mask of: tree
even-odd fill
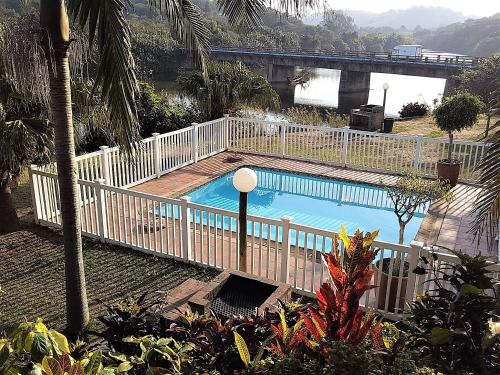
[[[459,90],[467,91],[480,97],[482,101],[486,104],[487,121],[486,138],[488,135],[491,118],[493,115],[493,111],[496,106],[498,97],[497,93],[500,87],[500,52],[488,58],[481,59],[477,68],[464,70],[459,75],[455,77],[457,81]]]
[[[29,119],[21,119],[10,121],[5,121],[2,117],[0,112],[0,205],[2,208],[2,212],[0,216],[0,234],[15,231],[18,227],[18,219],[16,211],[12,201],[11,188],[21,173],[23,168],[32,163],[37,163],[44,164],[50,162],[53,157],[54,152],[53,147],[53,126],[47,120]]]
[[[181,75],[178,79],[177,83],[181,91],[197,99],[201,109],[209,119],[213,119],[221,117],[226,113],[236,111],[241,105],[254,105],[263,108],[269,107],[274,109],[279,108],[279,97],[265,78],[253,73],[243,65],[238,63],[234,64],[224,62],[220,63],[209,63],[207,66],[208,80],[204,80],[202,74],[196,71]]]
[[[116,135],[125,151],[131,153],[138,136],[135,103],[137,88],[134,60],[131,53],[131,37],[126,18],[127,7],[131,5],[128,0],[109,0],[105,1],[85,0],[40,0],[40,29],[37,35],[31,30],[23,33],[23,40],[12,30],[8,29],[7,45],[18,51],[23,49],[34,54],[29,58],[20,61],[19,56],[3,53],[9,61],[8,67],[13,71],[7,76],[26,92],[35,90],[50,97],[50,117],[55,127],[55,148],[60,196],[65,262],[67,329],[70,334],[82,333],[89,319],[83,262],[73,126],[71,91],[71,74],[69,60],[73,39],[70,35],[70,21],[88,33],[89,46],[95,43],[99,54],[99,62],[95,80],[94,91],[99,91],[102,103],[108,110],[109,122],[113,124]],[[160,9],[179,38],[205,72],[204,61],[208,48],[209,33],[198,8],[188,0],[149,0],[149,4]],[[259,23],[259,13],[265,6],[265,0],[250,1],[218,0],[217,5],[232,23]],[[315,2],[300,0],[288,0],[279,3],[279,9],[287,13],[300,12],[304,6]],[[44,79],[43,75],[48,76],[46,87],[38,84]],[[41,37],[41,49],[39,40],[34,40],[33,35]],[[11,39],[19,42],[8,44]]]
[[[433,114],[438,127],[443,131],[447,132],[449,137],[448,155],[447,160],[450,164],[452,162],[453,134],[454,131],[460,131],[466,128],[471,127],[477,122],[479,114],[480,114],[484,106],[479,97],[466,92],[459,92],[459,93],[444,99],[442,103],[434,110]]]
[[[491,251],[494,248],[499,231],[500,209],[500,119],[492,127],[493,132],[489,138],[490,143],[487,151],[477,168],[480,173],[479,182],[482,188],[474,205],[476,215],[470,230],[478,244],[485,232],[488,247]],[[493,116],[500,116],[500,88],[495,91],[491,112]]]
[[[403,244],[404,240],[404,233],[406,225],[411,221],[417,209],[421,208],[435,199],[446,197],[447,200],[451,199],[451,195],[449,192],[449,186],[440,180],[428,180],[418,177],[414,172],[401,177],[396,181],[395,185],[388,188],[388,196],[391,200],[394,206],[393,210],[398,219],[399,227],[399,244]]]

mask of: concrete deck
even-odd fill
[[[397,180],[397,176],[379,173],[355,170],[308,162],[274,157],[240,153],[224,152],[172,172],[158,179],[148,181],[131,189],[160,196],[178,197],[220,176],[243,166],[252,166],[278,169],[282,170],[369,184],[390,186]],[[473,254],[480,252],[488,255],[486,240],[484,239],[477,245],[468,231],[474,216],[474,210],[473,206],[480,189],[474,186],[458,184],[453,190],[454,200],[450,203],[444,201],[436,201],[430,208],[416,236],[416,240],[421,241],[428,245],[436,245]],[[241,156],[241,161],[231,161],[227,158]]]

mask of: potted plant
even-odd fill
[[[393,206],[393,210],[398,220],[399,228],[399,244],[403,244],[405,227],[414,216],[418,209],[423,207],[428,204],[434,199],[444,198],[448,200],[452,199],[452,195],[449,191],[449,187],[443,180],[429,180],[418,177],[415,173],[411,172],[399,178],[394,185],[387,189],[388,196],[392,202]],[[389,299],[388,306],[388,311],[395,312],[398,289],[398,282],[400,286],[399,291],[400,298],[397,307],[399,309],[403,309],[406,290],[409,263],[406,259],[402,260],[401,256],[394,258],[392,272],[390,272],[390,258],[382,258],[375,263],[375,280],[378,281],[378,273],[382,273],[377,292],[378,308],[385,309],[386,295]],[[390,290],[388,295],[387,289],[390,284]],[[401,261],[405,261],[402,266]],[[401,271],[404,273],[400,276]]]
[[[472,94],[465,92],[461,92],[444,99],[440,105],[435,109],[433,114],[438,127],[443,131],[447,132],[449,137],[448,154],[446,159],[439,160],[437,163],[437,172],[440,179],[449,183],[451,187],[455,186],[458,180],[461,163],[461,161],[453,157],[453,133],[472,126],[476,123],[481,112],[484,106],[480,98]]]
[[[404,308],[404,304],[409,270],[409,262],[404,261],[401,277],[401,258],[395,258],[393,262],[393,266],[391,274],[389,276],[390,268],[390,258],[383,258],[376,261],[374,271],[375,283],[377,283],[379,278],[378,274],[381,273],[380,280],[377,291],[377,305],[379,309],[385,309],[386,300],[388,299],[388,312],[401,312]],[[398,291],[398,279],[401,278],[401,282],[399,284],[399,300],[396,311],[396,302]],[[390,287],[389,293],[387,295],[387,289]]]

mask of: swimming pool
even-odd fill
[[[285,215],[292,216],[295,223],[301,224],[332,231],[339,232],[341,224],[345,226],[349,234],[353,233],[358,228],[363,231],[372,231],[376,229],[380,229],[378,240],[398,243],[399,233],[398,221],[393,211],[393,206],[384,188],[370,185],[354,183],[275,170],[258,168],[254,168],[258,178],[257,188],[248,195],[248,214],[275,219],[280,219]],[[232,184],[233,171],[216,179],[186,194],[191,197],[192,202],[232,211],[238,211],[239,196]],[[413,240],[424,217],[428,206],[418,211],[406,227],[404,242],[406,244]],[[210,218],[209,221],[211,226],[215,225]]]

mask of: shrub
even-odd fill
[[[477,121],[479,115],[483,109],[484,105],[478,96],[465,92],[459,92],[459,93],[444,99],[440,105],[434,110],[433,114],[439,129],[448,133],[449,138],[448,155],[447,161],[452,163],[453,132],[462,130],[473,126]]]
[[[411,103],[404,104],[399,112],[400,116],[403,118],[422,116],[425,116],[428,112],[429,109],[427,105],[422,103],[414,102],[409,102]]]
[[[459,252],[451,251],[460,260],[460,264],[438,263],[438,255],[433,254],[431,259],[421,258],[422,265],[416,268],[413,272],[423,275],[428,274],[428,283],[436,286],[410,305],[409,323],[412,330],[412,341],[418,350],[439,369],[449,373],[465,373],[493,374],[500,365],[500,337],[494,327],[500,324],[496,322],[500,305],[500,301],[494,292],[494,281],[489,274],[487,257],[479,255],[473,257]]]

